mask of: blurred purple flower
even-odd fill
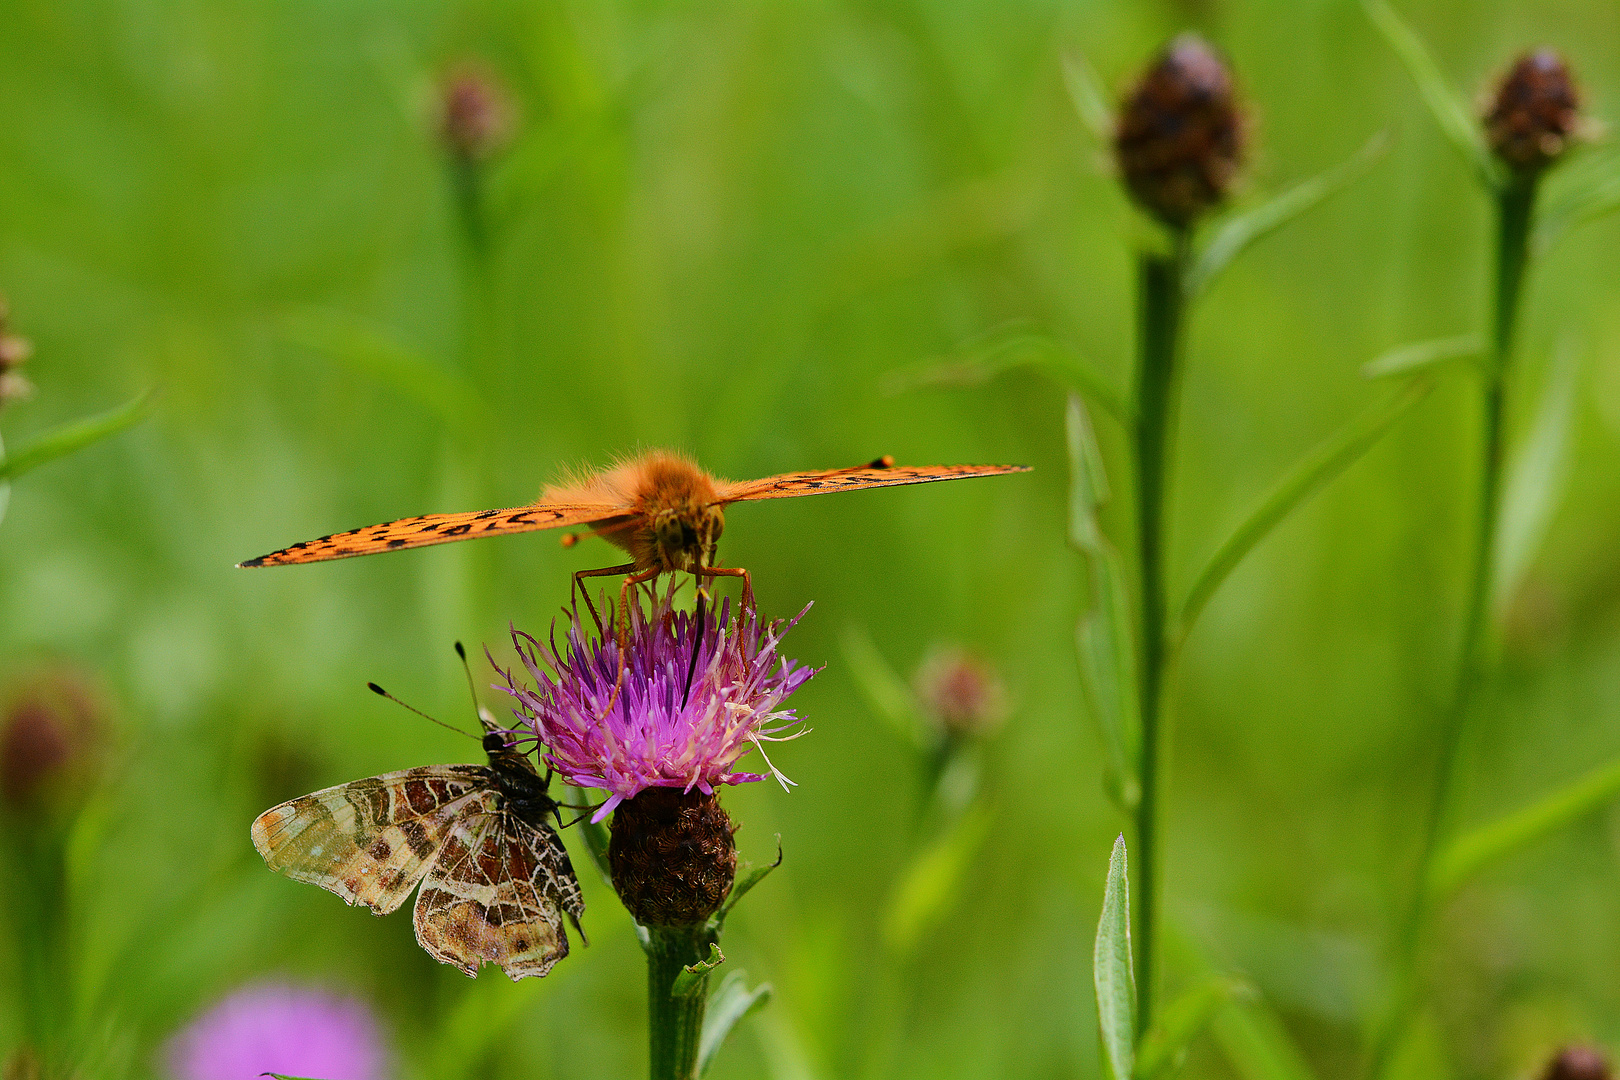
[[[325,1080],[382,1080],[387,1074],[385,1044],[377,1021],[364,1003],[324,991],[272,982],[243,986],[198,1018],[169,1042],[166,1055],[173,1080],[252,1080],[266,1072]]]
[[[612,633],[598,637],[587,635],[575,610],[563,651],[513,629],[513,643],[537,686],[531,691],[498,667],[519,707],[513,710],[530,735],[549,748],[544,760],[575,786],[603,789],[611,794],[592,820],[600,821],[620,803],[653,786],[712,793],[714,785],[759,781],[765,775],[730,771],[749,747],[792,738],[804,733],[794,712],[778,706],[816,672],[777,655],[781,637],[803,617],[761,624],[753,611],[732,614],[728,600],[718,616],[706,615],[700,627],[694,613],[673,611],[667,593],[646,614],[639,603],[631,605],[625,671],[615,697],[620,671],[618,644]],[[786,786],[791,783],[766,759],[771,774]],[[556,675],[549,676],[539,667],[542,660]]]

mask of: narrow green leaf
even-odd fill
[[[903,872],[891,897],[883,924],[884,941],[892,954],[899,956],[907,954],[951,911],[960,897],[968,868],[989,833],[994,814],[981,802],[974,804],[946,827],[940,835],[917,854]]]
[[[1499,618],[1515,594],[1524,573],[1540,545],[1565,488],[1576,419],[1577,391],[1582,364],[1582,350],[1567,337],[1554,352],[1551,377],[1539,404],[1531,433],[1509,468],[1504,491],[1493,561],[1494,606]]]
[[[1388,149],[1389,139],[1386,133],[1378,132],[1346,160],[1322,173],[1304,181],[1259,205],[1228,218],[1205,246],[1188,273],[1184,286],[1189,296],[1197,296],[1246,248],[1346,187],[1370,169]]]
[[[1102,1044],[1114,1080],[1131,1080],[1134,1070],[1134,1046],[1137,1002],[1134,979],[1129,917],[1129,894],[1126,844],[1122,833],[1115,841],[1110,859],[1100,920],[1094,950],[1094,982]]]
[[[1219,1011],[1234,1000],[1252,995],[1253,991],[1245,982],[1226,976],[1209,976],[1200,980],[1165,1008],[1160,1019],[1144,1037],[1138,1049],[1135,1071],[1138,1080],[1152,1080],[1175,1069],[1190,1043],[1202,1033]]]
[[[1021,322],[998,327],[965,344],[956,357],[943,361],[935,360],[887,374],[882,384],[885,393],[894,394],[930,387],[979,385],[1003,373],[1025,368],[1037,371],[1062,386],[1084,394],[1122,425],[1129,425],[1129,410],[1121,394],[1070,346]]]
[[[150,394],[144,393],[125,404],[98,415],[64,424],[30,441],[14,452],[0,458],[0,483],[12,480],[42,465],[77,451],[119,432],[141,420],[147,413]]]
[[[464,434],[475,431],[478,421],[489,411],[478,390],[458,373],[432,361],[402,343],[382,329],[337,311],[307,310],[288,318],[282,330],[287,340],[325,356],[371,378],[410,399]]]
[[[609,832],[605,823],[591,821],[588,815],[579,821],[579,831],[585,843],[589,855],[604,884],[612,888],[611,871],[607,859],[607,852],[610,840]],[[576,795],[575,802],[579,805],[588,805],[593,797],[601,794],[591,789],[574,788]]]
[[[1600,808],[1620,795],[1620,758],[1592,771],[1539,801],[1459,837],[1438,858],[1430,875],[1429,892],[1436,900],[1444,898],[1471,876],[1490,863],[1524,847]]]
[[[1303,503],[1362,456],[1408,410],[1428,393],[1433,383],[1419,377],[1390,398],[1370,408],[1310,454],[1272,489],[1245,521],[1218,550],[1194,582],[1183,605],[1178,626],[1178,639],[1184,639],[1217,589],[1248,552],[1294,509]]]
[[[1133,809],[1139,797],[1137,770],[1139,737],[1133,646],[1124,569],[1117,553],[1108,542],[1096,517],[1098,506],[1109,497],[1107,481],[1087,410],[1079,394],[1069,395],[1066,424],[1071,473],[1069,533],[1071,542],[1086,559],[1091,587],[1091,603],[1076,627],[1076,646],[1085,706],[1096,724],[1104,753],[1104,783],[1110,797],[1123,809]]]
[[[773,871],[781,865],[783,860],[783,853],[780,834],[776,836],[778,851],[774,862],[764,866],[751,868],[745,876],[734,884],[732,889],[717,916],[718,924],[723,925],[725,919],[742,898]]]
[[[1361,372],[1363,377],[1373,379],[1399,375],[1412,375],[1428,371],[1455,360],[1472,359],[1485,352],[1486,344],[1481,335],[1469,334],[1454,337],[1424,341],[1396,347],[1363,365]]]
[[[851,624],[846,626],[840,640],[847,667],[872,710],[906,742],[920,752],[931,752],[938,743],[938,731],[926,721],[912,688],[886,660],[864,627]]]
[[[717,944],[710,941],[707,957],[696,964],[685,966],[673,981],[670,992],[673,997],[690,997],[700,992],[705,986],[708,975],[717,967],[724,963],[725,959]]]
[[[1465,104],[1453,93],[1435,61],[1420,38],[1384,0],[1363,0],[1363,6],[1370,19],[1408,71],[1441,131],[1471,166],[1484,184],[1494,190],[1503,183],[1502,170],[1488,152],[1480,126]]]
[[[1314,1074],[1277,1018],[1258,997],[1238,1000],[1216,1014],[1211,1025],[1214,1037],[1235,1073],[1243,1080],[1315,1080]]]
[[[1589,183],[1583,184],[1566,193],[1546,208],[1534,230],[1532,238],[1533,249],[1538,255],[1544,253],[1566,234],[1574,228],[1620,209],[1620,155],[1608,160],[1605,172],[1613,174]]]
[[[1099,79],[1093,67],[1081,53],[1066,53],[1062,59],[1063,75],[1067,91],[1080,119],[1094,139],[1105,145],[1111,144],[1115,128],[1115,119],[1109,107]]]
[[[771,984],[765,982],[752,990],[747,989],[745,972],[738,970],[729,974],[709,999],[699,1045],[697,1072],[700,1077],[706,1074],[716,1054],[735,1025],[742,1019],[768,1002],[774,992]]]

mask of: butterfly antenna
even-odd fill
[[[374,682],[368,682],[367,685],[369,689],[378,695],[386,698],[429,721],[478,741],[479,737],[435,718],[416,708],[409,705],[385,690]]]
[[[470,664],[464,648],[460,641],[455,641],[454,646],[455,650],[462,663],[473,704],[476,718],[482,727],[488,726],[485,717],[486,713],[480,703],[475,682],[470,670]]]

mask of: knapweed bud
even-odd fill
[[[656,786],[620,803],[613,817],[608,855],[613,884],[627,910],[643,926],[678,927],[701,923],[720,908],[734,881],[737,858],[733,835],[735,829],[715,794]]]
[[[40,808],[57,792],[76,788],[97,757],[103,710],[96,696],[83,680],[65,673],[40,678],[12,696],[0,714],[0,806],[12,811],[25,811]]]
[[[925,710],[947,734],[954,736],[981,736],[993,731],[1005,718],[1006,704],[1004,687],[995,669],[983,659],[959,647],[948,646],[934,649],[920,666],[914,678],[914,689]]]
[[[1501,160],[1519,172],[1536,172],[1553,163],[1563,154],[1577,133],[1579,96],[1565,61],[1557,51],[1543,48],[1522,55],[1503,78],[1484,122],[1490,147]]]
[[[466,63],[450,71],[441,83],[440,134],[451,153],[461,161],[474,162],[486,160],[505,146],[510,139],[514,129],[515,107],[509,94],[489,70],[481,65]]]
[[[1115,149],[1122,177],[1133,198],[1148,212],[1172,226],[1184,227],[1222,201],[1242,160],[1243,128],[1229,71],[1216,51],[1198,36],[1189,32],[1174,39],[1129,95],[1120,112],[1115,137]]]
[[[8,329],[9,307],[4,297],[0,295],[0,408],[10,401],[24,399],[32,394],[32,387],[17,369],[32,355],[32,345],[26,338],[10,333]]]
[[[1560,1049],[1550,1060],[1541,1080],[1611,1080],[1612,1074],[1605,1056],[1595,1046],[1575,1045]]]

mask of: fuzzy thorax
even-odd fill
[[[606,471],[547,488],[544,496],[547,500],[616,503],[631,508],[625,515],[605,520],[592,531],[630,554],[638,572],[656,569],[660,573],[695,570],[712,563],[713,554],[725,524],[715,479],[687,458],[665,452],[652,452],[624,462]]]

